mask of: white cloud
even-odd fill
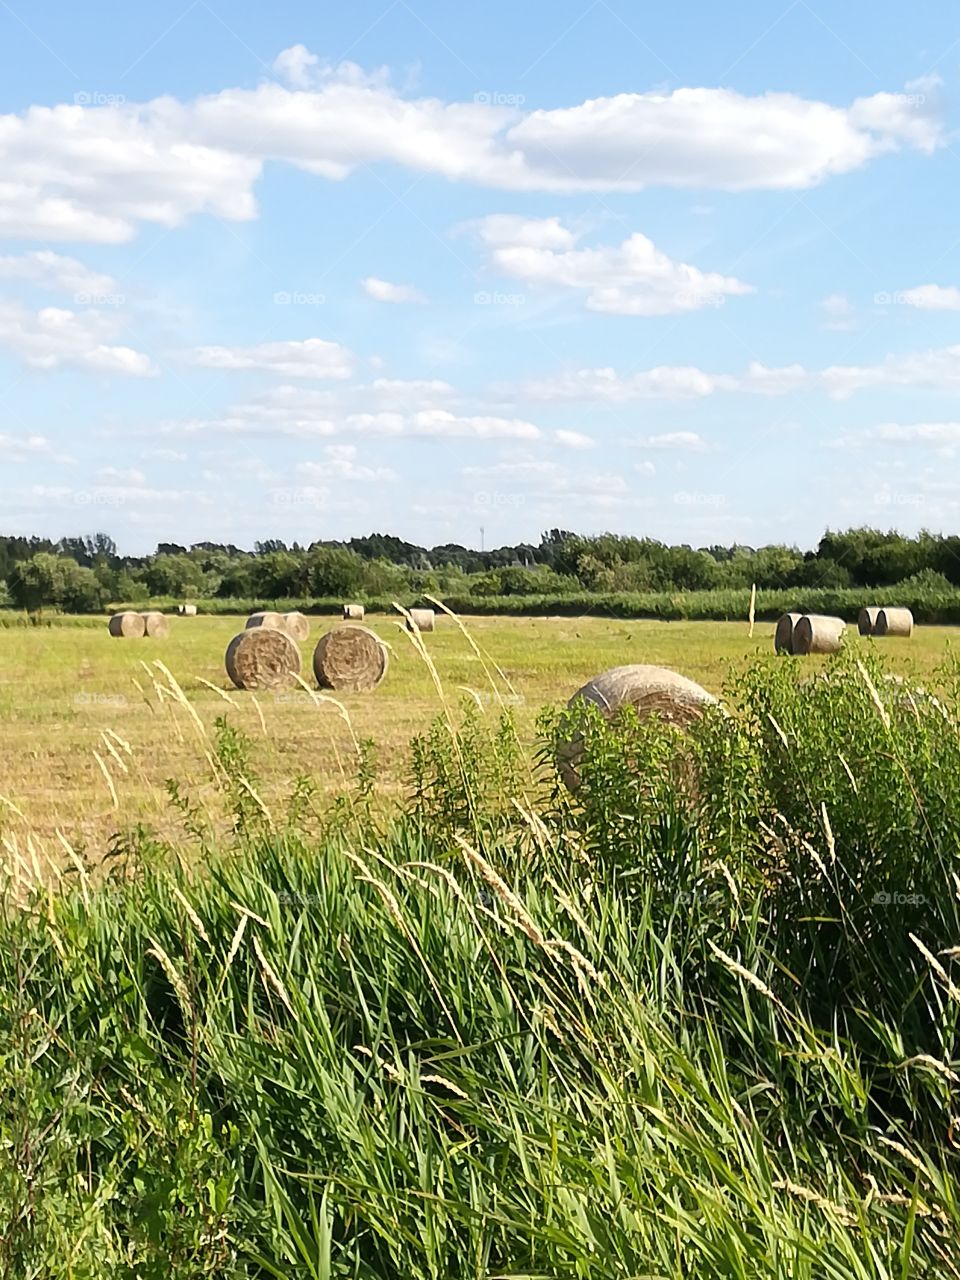
[[[362,282],[363,287],[368,296],[379,302],[397,304],[406,304],[424,303],[427,299],[420,291],[411,286],[393,283],[373,276],[365,278]]]
[[[899,445],[951,449],[960,445],[960,422],[939,422],[911,424],[887,423],[866,429],[851,437],[844,438],[840,443],[845,444],[870,443],[883,443]]]
[[[38,287],[75,296],[75,300],[118,295],[119,287],[112,277],[91,270],[75,259],[49,251],[35,251],[19,255],[0,256],[0,279],[20,280]]]
[[[588,449],[596,447],[596,441],[587,435],[575,431],[559,429],[554,432],[554,437],[557,443],[569,448],[580,450]]]
[[[379,378],[372,383],[372,390],[386,397],[393,398],[447,397],[454,394],[454,388],[450,383],[439,379],[410,380]]]
[[[0,460],[11,463],[24,461],[31,457],[49,454],[51,449],[50,443],[45,437],[37,435],[23,436],[14,436],[0,432]]]
[[[659,434],[643,437],[631,442],[642,448],[661,450],[670,450],[690,452],[703,452],[707,447],[706,443],[698,433],[686,431],[679,431]]]
[[[183,452],[167,448],[157,448],[145,451],[143,456],[158,461],[170,463],[182,463],[188,461],[188,455]]]
[[[527,112],[492,104],[403,97],[380,70],[370,75],[350,63],[329,69],[302,45],[281,52],[274,70],[289,83],[267,80],[252,89],[230,88],[186,102],[167,96],[144,103],[38,106],[0,118],[0,236],[115,243],[129,240],[143,221],[172,228],[198,213],[239,221],[256,217],[254,190],[267,161],[287,163],[326,179],[342,179],[361,166],[383,162],[456,180],[511,191],[636,191],[652,185],[733,190],[802,189],[862,166],[883,153],[907,147],[928,153],[944,142],[938,103],[932,93],[880,93],[843,107],[782,93],[747,96],[728,89],[694,87],[601,97],[558,109]]]
[[[327,446],[323,451],[323,461],[302,463],[298,468],[299,473],[310,480],[326,481],[331,479],[373,483],[390,483],[398,481],[397,473],[390,468],[377,466],[371,467],[357,461],[357,449],[355,445],[344,444]]]
[[[33,314],[14,302],[4,301],[0,303],[0,346],[6,347],[28,366],[39,369],[52,369],[64,365],[73,365],[95,371],[138,377],[154,376],[157,371],[149,357],[129,347],[111,344],[105,340],[115,335],[118,324],[118,317],[91,308],[79,313],[60,308],[48,307]]]
[[[146,483],[146,478],[143,472],[135,468],[123,469],[109,466],[99,470],[96,475],[97,482],[103,485],[116,486],[124,486],[136,488],[143,488]]]
[[[717,390],[735,390],[738,384],[737,379],[726,375],[712,375],[694,367],[686,366],[676,367],[662,366],[622,377],[611,367],[569,371],[553,377],[531,380],[522,387],[521,394],[530,399],[544,401],[590,401],[620,403],[656,398],[675,399],[695,399],[710,395]]]
[[[960,388],[960,344],[904,355],[891,355],[879,364],[864,366],[831,366],[818,375],[832,396],[841,400],[861,389],[882,386],[900,387],[919,386],[941,389]]]
[[[538,220],[498,214],[482,220],[479,227],[482,240],[491,250],[491,265],[502,274],[534,284],[586,291],[589,310],[625,315],[652,316],[684,312],[723,304],[727,297],[751,293],[754,288],[734,278],[715,273],[705,273],[690,264],[674,262],[641,233],[633,233],[621,245],[596,248],[575,248],[578,236],[562,226],[557,218]]]
[[[317,338],[300,341],[279,341],[248,347],[207,346],[195,348],[185,355],[192,364],[224,370],[255,370],[266,371],[289,377],[329,379],[345,379],[352,375],[354,364],[353,354],[338,343]]]
[[[320,62],[318,56],[307,49],[301,42],[278,53],[273,63],[273,69],[276,74],[296,88],[302,88],[309,85]]]
[[[960,291],[957,287],[929,284],[909,289],[897,295],[905,304],[919,309],[937,311],[948,310],[953,311],[960,310]]]
[[[345,435],[397,438],[474,439],[539,439],[542,435],[540,428],[524,419],[492,415],[460,415],[439,407],[408,408],[404,410],[348,411],[331,404],[326,395],[294,386],[280,386],[235,407],[219,418],[166,422],[162,429],[167,434],[215,433],[225,436],[280,436],[310,440]]]
[[[836,331],[848,331],[852,326],[854,307],[844,295],[838,294],[831,294],[822,300],[821,305],[825,318],[825,328]]]

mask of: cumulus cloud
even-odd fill
[[[878,364],[863,366],[832,366],[823,371],[820,378],[831,395],[839,399],[844,399],[859,390],[875,387],[903,387],[920,386],[938,389],[952,389],[960,387],[960,344],[904,355],[891,355]]]
[[[704,272],[689,264],[674,262],[643,235],[635,232],[619,245],[594,248],[576,248],[578,236],[555,219],[525,219],[507,215],[494,215],[479,222],[480,237],[491,250],[491,266],[500,273],[533,285],[555,286],[584,291],[590,310],[626,315],[653,316],[684,312],[723,304],[727,297],[754,292],[752,286],[718,273]]]
[[[952,286],[940,286],[933,283],[909,289],[899,294],[899,299],[907,305],[924,310],[941,311],[946,310],[953,311],[960,310],[960,288]]]
[[[852,326],[852,319],[854,312],[854,307],[844,295],[838,294],[831,294],[822,300],[820,305],[824,315],[824,324],[827,329],[838,331],[848,331]]]
[[[554,432],[554,439],[560,444],[568,448],[580,450],[589,449],[596,446],[596,441],[583,433],[569,430],[559,429]]]
[[[94,309],[77,312],[61,308],[49,307],[33,313],[14,302],[0,300],[0,346],[8,349],[25,364],[33,368],[48,369],[71,365],[94,371],[136,377],[153,376],[158,372],[149,357],[129,347],[110,343],[105,339],[115,336],[118,324],[117,316]]]
[[[79,301],[84,299],[118,295],[119,287],[112,277],[91,270],[75,259],[49,251],[36,251],[19,255],[0,256],[0,279],[17,280],[40,288],[72,295]]]
[[[706,442],[698,433],[687,431],[679,431],[652,435],[641,437],[634,441],[637,446],[648,449],[681,451],[688,452],[703,452],[707,447]]]
[[[36,456],[49,454],[51,450],[50,442],[44,437],[39,435],[15,436],[0,432],[0,460],[6,463],[22,462]]]
[[[845,445],[872,444],[876,443],[951,450],[960,445],[960,422],[939,422],[910,424],[884,423],[864,430],[852,436],[842,438],[838,443]]]
[[[185,358],[195,365],[224,370],[257,370],[275,373],[282,376],[324,379],[345,379],[351,376],[354,366],[354,357],[350,351],[336,342],[315,338],[298,341],[279,341],[247,347],[208,346],[195,348],[185,354]]]
[[[504,190],[554,192],[635,191],[650,187],[799,190],[861,167],[883,153],[905,148],[929,153],[944,141],[937,95],[882,92],[842,107],[781,92],[751,95],[710,87],[618,94],[550,110],[522,111],[496,104],[404,96],[381,70],[370,74],[350,63],[330,68],[301,44],[280,52],[273,66],[276,75],[251,89],[228,88],[185,102],[169,96],[142,103],[39,106],[0,117],[0,236],[115,243],[129,240],[144,221],[170,228],[201,212],[236,221],[256,217],[255,187],[267,161],[286,163],[328,180],[341,180],[361,166],[385,162],[417,172]]]
[[[398,304],[406,304],[424,303],[427,299],[420,291],[412,286],[393,283],[373,276],[365,278],[362,282],[363,287],[368,296],[379,302]]]
[[[379,466],[370,466],[358,461],[358,451],[356,445],[345,444],[326,446],[322,452],[322,462],[306,462],[299,465],[298,470],[306,479],[324,481],[332,479],[370,483],[374,482],[392,483],[398,480],[397,473],[390,468]]]

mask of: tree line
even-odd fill
[[[155,598],[201,599],[380,598],[417,592],[460,597],[556,595],[583,593],[690,591],[757,586],[761,589],[883,587],[914,580],[932,585],[960,586],[960,536],[923,532],[915,537],[868,528],[826,532],[814,550],[803,551],[791,545],[672,546],[650,538],[609,534],[585,536],[557,528],[544,533],[537,544],[520,544],[483,552],[454,544],[426,548],[380,533],[344,541],[316,541],[307,546],[274,540],[255,543],[252,550],[208,541],[188,546],[162,542],[150,556],[121,556],[112,538],[102,533],[53,541],[35,537],[0,536],[0,605],[36,611],[52,607],[75,613],[99,612],[109,603],[139,603]]]

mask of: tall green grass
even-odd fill
[[[318,814],[295,782],[287,811],[265,809],[240,735],[223,721],[211,746],[214,783],[233,819],[233,841],[215,842],[195,798],[170,783],[184,832],[174,848],[128,832],[103,873],[71,864],[55,893],[30,883],[22,866],[0,908],[0,1270],[11,1277],[467,1277],[960,1277],[957,1110],[960,911],[960,754],[955,673],[944,671],[935,701],[842,654],[823,677],[803,683],[800,663],[755,666],[688,738],[628,713],[608,723],[592,708],[544,714],[538,760],[530,767],[507,718],[445,711],[409,752],[407,798],[388,825],[377,816],[372,758],[359,750],[356,787]],[[566,795],[552,768],[558,745],[577,732],[584,739],[577,795]]]

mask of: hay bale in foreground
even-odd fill
[[[882,608],[878,606],[864,607],[859,611],[858,620],[858,625],[859,635],[868,636],[875,634],[877,618]]]
[[[307,617],[298,611],[292,611],[283,615],[284,628],[294,641],[303,643],[308,640],[310,635],[310,623]]]
[[[344,621],[363,621],[365,614],[365,609],[362,604],[343,604],[342,616]]]
[[[109,620],[108,629],[111,636],[122,638],[142,638],[145,634],[145,623],[144,616],[136,612],[128,611],[115,614]]]
[[[912,636],[914,624],[912,612],[908,608],[900,607],[885,607],[880,610],[876,620],[874,634],[879,637],[888,636],[908,637]]]
[[[197,606],[194,604],[187,604],[185,603],[177,606],[177,612],[178,616],[183,616],[192,617],[197,616]]]
[[[845,624],[842,618],[822,615],[803,615],[795,626],[793,634],[793,653],[801,655],[834,653],[840,650]]]
[[[250,615],[245,624],[246,629],[262,628],[267,630],[286,631],[286,625],[284,615],[275,611],[259,611]]]
[[[633,706],[642,719],[655,714],[665,722],[685,730],[702,717],[708,707],[719,702],[714,696],[693,681],[669,669],[649,664],[634,664],[607,670],[586,683],[569,699],[568,707],[579,701],[589,701],[598,706],[606,717],[612,716],[623,707]],[[562,745],[558,757],[558,768],[565,785],[573,792],[579,787],[578,765],[584,748],[578,734],[569,742]]]
[[[803,615],[799,613],[790,612],[782,615],[778,621],[775,632],[775,652],[793,654],[793,640],[795,628],[797,623]]]
[[[366,692],[375,688],[383,681],[388,669],[388,651],[378,636],[370,629],[355,624],[338,627],[324,635],[317,644],[313,659],[313,670],[320,687],[351,692]]]
[[[166,616],[158,612],[145,612],[143,615],[145,636],[149,638],[162,639],[167,637],[169,633],[169,621]]]
[[[300,651],[286,631],[256,627],[242,632],[232,640],[225,654],[226,671],[235,686],[240,689],[276,689],[293,685],[301,667]]]
[[[420,632],[431,632],[435,630],[436,613],[433,609],[414,608],[409,610],[409,618],[407,622],[407,630],[413,630],[415,625]]]

